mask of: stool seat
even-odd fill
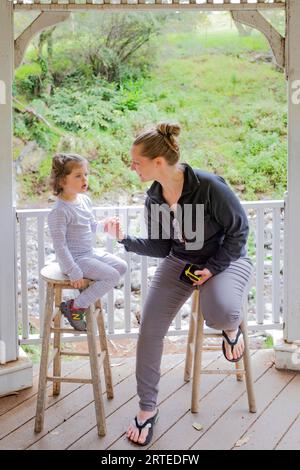
[[[47,282],[64,285],[72,287],[70,284],[70,280],[67,275],[64,275],[61,270],[59,264],[56,262],[52,262],[42,268],[40,273],[43,280]],[[89,279],[85,279],[85,289],[90,284],[94,282],[94,281]]]
[[[70,283],[68,276],[64,275],[61,271],[59,264],[56,262],[52,262],[42,268],[40,273],[43,280],[47,282],[51,282],[66,284]]]
[[[66,289],[73,290],[69,278],[62,273],[58,263],[54,262],[43,267],[40,274],[42,278],[46,283],[46,298],[42,336],[42,347],[35,424],[35,432],[40,432],[43,428],[47,385],[48,381],[53,382],[53,395],[59,395],[61,382],[84,383],[91,383],[93,387],[98,434],[102,436],[106,434],[106,427],[100,373],[100,366],[103,366],[107,397],[113,399],[113,386],[106,334],[101,303],[100,299],[86,310],[87,333],[77,331],[71,328],[62,328],[62,314],[60,308],[62,300],[62,291]],[[61,356],[90,356],[91,379],[61,377]],[[62,334],[74,332],[74,341],[77,334],[86,334],[89,353],[75,353],[62,350]],[[99,334],[100,352],[98,352],[96,337],[97,327]],[[53,364],[53,376],[47,373],[52,362]],[[51,333],[53,333],[53,347],[50,355]],[[86,279],[85,288],[95,281]]]

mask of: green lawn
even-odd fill
[[[242,39],[233,31],[203,34],[170,32],[156,39],[154,44],[158,51],[149,77],[133,82],[127,81],[118,89],[112,85],[106,86],[96,78],[94,83],[81,83],[75,80],[56,90],[46,109],[40,98],[32,103],[55,126],[49,135],[49,129],[35,126],[35,137],[45,149],[45,157],[37,174],[31,175],[31,183],[38,183],[47,193],[46,178],[50,170],[51,158],[55,150],[77,151],[90,157],[92,170],[91,186],[95,196],[117,185],[131,190],[142,187],[128,167],[130,144],[135,133],[145,126],[161,120],[179,121],[182,126],[181,144],[182,160],[196,166],[223,175],[243,199],[282,198],[286,187],[286,128],[287,116],[286,85],[284,74],[263,59],[270,50],[266,41],[258,32]],[[19,118],[16,135],[28,132]]]
[[[191,35],[168,35],[163,48],[171,52],[163,61],[159,61],[151,80],[145,84],[144,93],[155,101],[160,119],[178,119],[183,126],[181,141],[183,158],[193,164],[224,175],[232,185],[245,185],[244,194],[245,199],[253,199],[260,197],[260,193],[271,197],[282,197],[286,183],[286,88],[284,76],[268,63],[257,63],[253,61],[253,53],[247,51],[253,47],[256,51],[264,52],[268,51],[265,41],[258,35],[248,38],[239,38],[236,34],[222,34],[196,38]],[[208,46],[213,48],[208,51]]]

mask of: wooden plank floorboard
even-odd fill
[[[34,420],[36,408],[36,395],[24,403],[4,415],[5,419],[1,422],[0,435],[2,435],[0,442],[0,449],[24,449],[31,445],[71,416],[87,404],[81,395],[88,387],[92,393],[92,385],[85,385],[74,383],[65,383],[59,396],[53,398],[51,387],[48,391],[52,394],[46,398],[45,422],[44,429],[40,434],[34,433]],[[113,380],[115,384],[123,380],[134,373],[134,364],[130,361],[126,361],[124,365],[114,368],[112,366]],[[89,362],[86,360],[86,365],[82,366],[80,370],[76,370],[69,375],[77,378],[79,374],[84,378],[90,377],[90,371]],[[88,395],[88,400],[92,401],[92,395]],[[77,401],[75,406],[74,401],[75,397]],[[103,375],[101,374],[103,384]]]
[[[96,422],[94,406],[92,394],[92,388],[89,386],[85,386],[78,398],[87,403],[86,395],[88,394],[89,398],[89,404],[82,408],[68,419],[63,422],[52,431],[29,448],[33,449],[64,449],[71,445],[83,435],[91,430],[98,442],[99,439],[96,428]],[[115,390],[115,398],[112,400],[104,400],[105,414],[108,419],[115,411],[119,416],[119,409],[136,395],[136,388],[135,377],[132,375],[120,383]],[[176,355],[164,359],[162,365],[162,372],[163,374],[171,370],[171,368],[182,362],[183,358]],[[131,360],[131,366],[134,367],[134,361]],[[100,439],[103,441],[107,436]],[[108,422],[106,427],[109,427]]]
[[[278,443],[294,421],[296,416],[298,416],[300,412],[300,402],[299,398],[300,384],[300,375],[296,375],[280,392],[271,402],[268,406],[251,426],[247,430],[246,435],[249,440],[248,442],[238,449],[245,450],[267,450],[274,449]]]
[[[191,393],[192,382],[186,383],[183,380],[183,367],[178,372],[178,380],[181,386],[174,390],[173,394],[159,404],[159,419],[155,427],[154,439],[152,443],[174,426],[175,423],[188,413],[190,415]],[[210,393],[216,386],[224,380],[224,375],[209,375],[211,374],[205,376],[201,388],[202,395],[203,397]],[[108,448],[111,450],[145,450],[150,446],[137,446],[130,442],[124,435],[113,444],[113,445]],[[219,353],[219,356],[214,356],[213,361],[206,365],[204,365],[204,368],[217,369],[232,369],[232,364],[224,360],[222,353]],[[178,448],[178,443],[179,441],[181,446],[185,437],[182,435],[177,443],[172,439],[173,445],[175,445],[174,449]],[[190,428],[186,431],[190,433]]]
[[[212,449],[254,450],[259,449],[300,449],[300,403],[299,398],[300,376],[293,372],[275,370],[273,350],[260,350],[252,353],[252,359],[258,412],[254,415],[248,412],[247,396],[244,383],[236,381],[235,376],[213,375],[204,375],[201,380],[201,394],[200,413],[190,414],[191,384],[183,382],[184,355],[163,355],[159,399],[160,416],[154,430],[154,436],[149,450]],[[31,389],[25,390],[14,396],[10,396],[0,399],[0,449],[79,449],[146,450],[146,447],[135,446],[127,440],[124,433],[129,423],[133,418],[138,408],[134,370],[135,366],[134,358],[114,358],[112,370],[115,387],[115,397],[112,401],[104,398],[107,427],[107,435],[100,439],[97,433],[92,389],[91,385],[73,384],[63,384],[60,397],[52,397],[52,384],[49,384],[44,429],[40,434],[34,433],[34,425],[37,385],[37,375]],[[64,372],[72,376],[90,377],[89,361],[64,361]],[[211,351],[204,354],[204,367],[215,368],[231,368],[232,364],[226,362],[220,352]],[[198,432],[192,425],[196,422],[204,427]],[[235,446],[237,441],[246,438],[241,448]]]
[[[298,415],[294,420],[290,427],[289,428],[284,434],[281,439],[278,443],[275,448],[277,450],[299,450],[300,448],[300,415]]]
[[[203,449],[208,450],[212,449],[225,450],[234,448],[235,445],[244,435],[248,429],[258,418],[274,399],[287,385],[294,377],[293,373],[277,371],[274,366],[264,373],[255,383],[255,391],[257,406],[257,413],[244,412],[247,408],[247,399],[245,394],[237,400],[232,403],[230,407],[224,409],[222,414],[218,418],[213,425],[206,427],[205,431],[191,448],[194,450],[199,450]],[[227,396],[225,394],[214,397],[217,405]],[[266,432],[272,432],[271,428]]]
[[[234,376],[205,375],[202,377],[200,405],[199,413],[193,414],[187,408],[182,416],[175,420],[171,426],[160,436],[155,433],[154,439],[150,449],[153,450],[189,449],[205,431],[211,424],[215,422],[218,418],[232,403],[236,399],[245,392],[245,384],[242,382],[238,382]],[[271,366],[268,355],[268,360],[256,352],[252,357],[253,371],[254,379],[258,377],[265,372],[266,368]],[[229,363],[221,357],[218,364],[222,369],[226,367],[232,368],[232,364]],[[193,423],[200,423],[203,427],[203,431],[198,431],[193,427]],[[166,409],[166,417],[162,418],[169,420],[172,413],[172,408]],[[174,397],[174,404],[180,401],[180,397]],[[244,412],[248,412],[248,406],[246,405]]]
[[[69,448],[74,449],[107,449],[122,436],[123,436],[128,424],[134,417],[138,408],[138,400],[136,394],[136,384],[134,384],[135,390],[135,394],[133,398],[127,402],[107,419],[107,435],[100,440],[97,438],[96,429],[94,428],[79,439]],[[175,392],[174,391],[183,386],[183,361],[181,364],[169,371],[161,377],[160,386],[160,393],[158,399],[160,403]],[[216,352],[209,352],[205,357],[205,362],[206,364],[214,360],[216,356]]]

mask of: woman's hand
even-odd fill
[[[201,280],[198,281],[193,284],[193,286],[200,285],[204,284],[207,280],[213,276],[213,274],[206,268],[202,269],[204,270],[198,270],[193,273],[196,275],[201,276]]]
[[[118,217],[113,217],[105,219],[104,228],[104,232],[108,233],[110,235],[114,238],[117,238],[119,242],[120,241],[124,239],[124,235],[122,227],[120,221]]]
[[[86,280],[82,278],[74,281],[70,281],[70,285],[75,288],[78,289],[84,289],[86,286]]]

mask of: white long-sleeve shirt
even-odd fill
[[[77,258],[93,255],[93,233],[96,232],[98,224],[92,211],[92,203],[89,197],[84,194],[78,194],[76,202],[69,202],[58,198],[53,208],[48,216],[48,224],[58,262],[63,273],[67,275],[72,280],[77,280],[82,278],[83,274],[80,268],[76,262]]]

